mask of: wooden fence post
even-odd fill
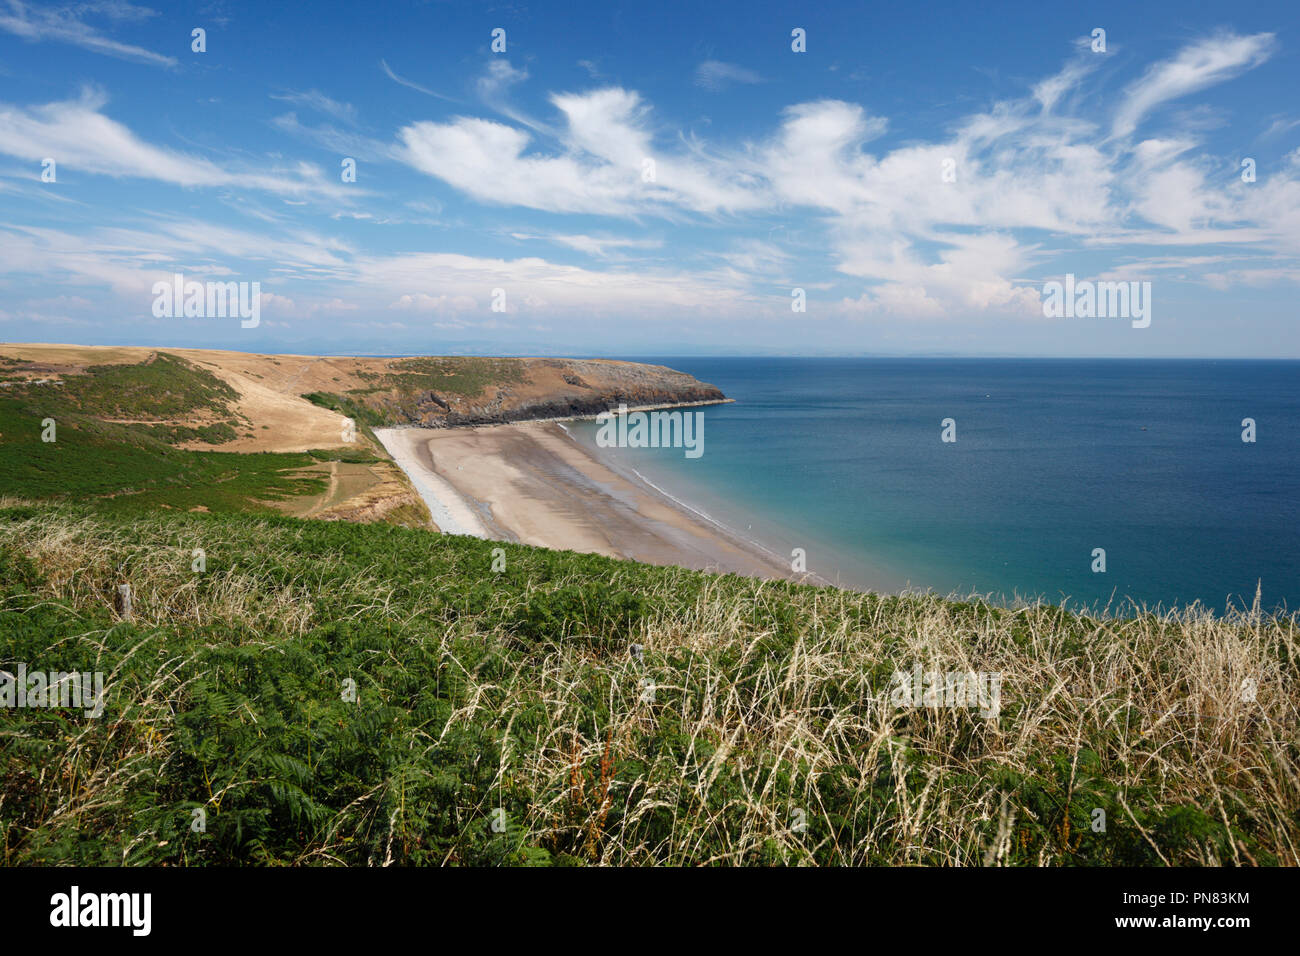
[[[115,608],[119,616],[124,620],[131,621],[133,616],[131,586],[125,583],[117,585],[117,590],[115,598]]]

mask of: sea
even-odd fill
[[[926,590],[945,595],[985,595],[999,601],[1042,600],[1122,615],[1140,608],[1163,610],[1199,603],[1219,612],[1260,602],[1269,611],[1300,610],[1300,361],[911,358],[721,358],[628,356],[634,360],[666,365],[718,386],[734,403],[703,408],[703,454],[690,459],[682,449],[598,448],[596,453],[649,482],[684,505],[834,584],[880,591]],[[574,437],[594,449],[598,425],[572,422]]]

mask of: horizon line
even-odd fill
[[[1159,356],[1026,354],[1012,353],[886,352],[825,353],[789,352],[738,353],[720,352],[691,352],[687,353],[624,351],[591,352],[587,351],[541,353],[534,351],[499,352],[483,351],[438,352],[428,351],[375,352],[334,350],[305,352],[280,349],[256,351],[227,346],[165,345],[161,344],[11,341],[0,341],[0,348],[11,346],[57,346],[87,348],[185,349],[199,351],[228,352],[262,355],[375,358],[450,357],[635,360],[644,358],[673,359],[882,359],[1082,361],[1171,361],[1300,362],[1300,356],[1206,355]]]

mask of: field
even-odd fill
[[[1199,610],[1104,620],[1048,606],[1008,608],[922,596],[885,597],[650,566],[374,524],[330,523],[239,512],[207,514],[9,500],[0,504],[0,667],[105,673],[104,715],[34,707],[10,712],[0,730],[0,861],[7,864],[594,864],[1297,865],[1300,830],[1296,621],[1244,611],[1220,618]],[[1001,710],[990,718],[971,708],[899,707],[891,694],[893,674],[914,668],[1001,674]],[[114,612],[111,594],[123,582],[136,594],[132,621]]]

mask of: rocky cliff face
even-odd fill
[[[593,415],[622,404],[634,406],[716,402],[727,401],[719,388],[667,367],[603,360],[516,359],[473,360],[491,364],[474,368],[469,385],[463,372],[458,374],[458,360],[422,359],[391,363],[381,381],[369,388],[346,391],[346,397],[391,423],[438,427],[499,423],[542,418]],[[447,381],[445,388],[436,386],[440,375]]]

